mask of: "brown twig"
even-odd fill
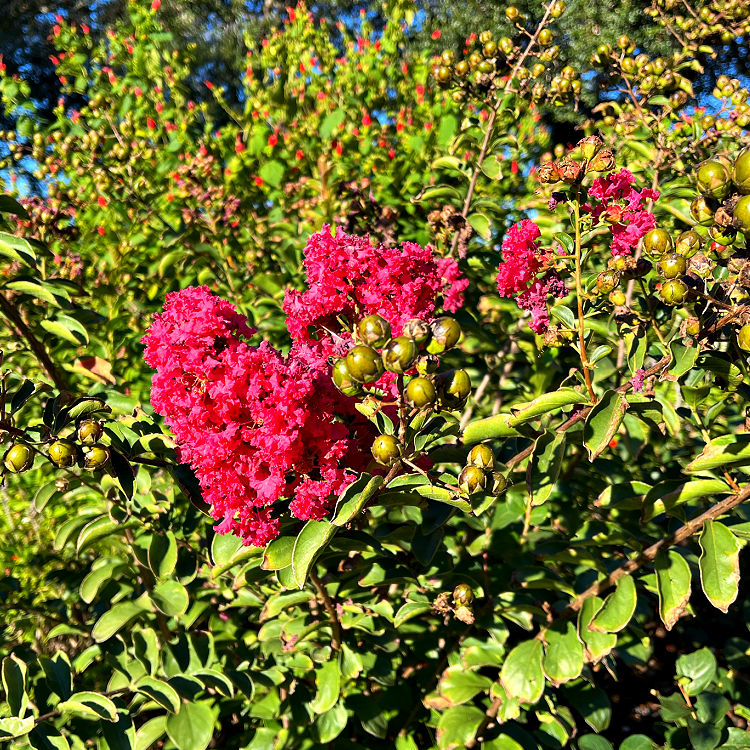
[[[325,587],[317,573],[313,569],[310,572],[310,578],[323,605],[330,619],[332,628],[332,634],[331,645],[334,651],[339,651],[341,647],[342,637],[342,633],[341,626],[336,609]]]

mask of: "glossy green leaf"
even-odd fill
[[[543,671],[554,687],[567,682],[579,676],[583,670],[584,660],[583,644],[579,641],[575,625],[569,621],[544,630],[544,637],[546,645],[543,663]]]
[[[584,646],[585,661],[595,664],[610,653],[617,643],[617,636],[611,633],[594,631],[588,628],[594,616],[600,609],[603,603],[602,599],[596,596],[591,596],[584,599],[578,615],[578,634]]]
[[[324,663],[315,670],[315,680],[317,689],[316,694],[313,700],[310,704],[311,709],[318,714],[324,713],[331,709],[338,701],[340,688],[340,673],[338,661],[334,658]]]
[[[137,681],[134,686],[137,691],[146,695],[169,712],[176,713],[180,710],[180,697],[175,689],[168,683],[158,679],[148,676],[144,676]]]
[[[347,487],[338,499],[331,523],[337,526],[343,526],[347,524],[362,511],[370,500],[382,485],[383,477],[363,473],[357,480]]]
[[[157,579],[166,578],[172,574],[176,566],[178,553],[178,548],[175,535],[172,531],[168,531],[163,534],[153,534],[148,549],[148,560],[149,566]]]
[[[610,442],[619,429],[628,406],[628,402],[625,394],[610,390],[603,395],[600,400],[591,410],[587,416],[584,427],[584,443],[588,450],[590,461],[594,461],[598,456],[606,450]]]
[[[484,712],[475,707],[462,705],[449,708],[441,713],[437,727],[437,742],[439,750],[454,750],[458,748],[464,748],[474,737],[476,731],[484,719]]]
[[[607,596],[602,606],[592,618],[589,629],[593,631],[615,633],[623,629],[631,619],[635,611],[637,600],[635,583],[631,575],[625,575],[618,580],[615,590]]]
[[[166,720],[166,731],[169,738],[179,750],[205,750],[213,737],[214,715],[209,705],[202,702],[185,702],[178,713],[168,714]]]
[[[297,536],[292,552],[292,568],[295,582],[299,588],[303,587],[314,562],[327,546],[337,531],[337,527],[326,520],[321,521],[308,521]]]
[[[34,716],[24,718],[12,717],[4,718],[0,718],[0,741],[4,741],[25,736],[34,728]]]
[[[166,715],[161,715],[150,719],[140,726],[136,732],[135,745],[136,750],[150,750],[154,745],[166,732]]]
[[[151,592],[150,597],[158,609],[168,616],[179,616],[185,613],[189,605],[189,596],[187,590],[182,584],[175,580],[166,580],[157,584]]]
[[[323,714],[318,716],[313,726],[316,737],[321,744],[326,744],[331,742],[338,737],[347,725],[348,717],[346,709],[342,701]]]
[[[728,527],[717,521],[708,520],[705,524],[699,537],[699,543],[702,551],[699,561],[700,578],[703,590],[710,603],[723,612],[727,612],[729,607],[737,599],[740,575],[739,564],[740,542]]]
[[[133,601],[126,601],[115,604],[110,609],[103,614],[95,624],[91,632],[93,639],[99,643],[107,640],[113,636],[144,611],[145,607],[138,603]]]
[[[750,465],[750,434],[742,433],[733,435],[723,435],[710,441],[704,448],[700,455],[690,462],[684,470],[688,473],[695,473],[709,471],[727,466]]]
[[[101,719],[112,722],[117,722],[117,711],[115,705],[112,700],[102,694],[84,691],[74,693],[68,700],[60,702],[57,706],[57,710],[64,713],[72,713],[88,719]]]
[[[28,703],[28,697],[26,691],[27,665],[13,654],[3,659],[1,670],[3,691],[11,712],[14,716],[22,716]]]
[[[522,642],[514,647],[506,658],[501,671],[500,681],[510,697],[514,697],[523,703],[534,703],[540,699],[544,691],[543,648],[541,641],[533,639]]]
[[[681,616],[685,614],[691,591],[691,572],[688,564],[684,557],[674,550],[670,550],[668,554],[661,552],[656,558],[654,563],[659,601],[659,614],[667,630],[671,630],[674,625]]]
[[[679,681],[689,695],[697,695],[704,691],[713,681],[716,677],[717,671],[717,665],[716,658],[710,650],[705,647],[688,654],[683,654],[676,660],[676,673]]]
[[[438,689],[442,697],[446,699],[452,706],[464,703],[472,699],[478,694],[488,692],[492,684],[490,679],[474,670],[465,668],[460,664],[445,670],[438,683]]]
[[[564,433],[545,432],[537,439],[527,467],[527,487],[531,496],[533,505],[541,505],[545,503],[551,494],[557,482],[565,451],[566,438]]]

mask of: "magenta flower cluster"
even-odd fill
[[[190,288],[167,295],[164,311],[156,316],[144,339],[146,361],[155,371],[152,382],[152,403],[175,435],[180,460],[193,467],[220,533],[234,533],[247,544],[262,546],[279,534],[282,514],[286,508],[298,519],[320,519],[330,512],[338,495],[369,462],[369,448],[374,436],[371,424],[354,409],[355,400],[344,396],[332,385],[329,355],[346,346],[339,319],[353,320],[360,315],[378,311],[394,323],[416,316],[431,318],[438,293],[453,307],[460,305],[465,284],[454,265],[435,258],[431,251],[408,242],[400,250],[373,247],[367,239],[325,229],[311,238],[304,253],[309,285],[305,292],[288,292],[285,303],[293,344],[286,358],[267,342],[253,343],[255,332],[232,304],[212,294],[207,287]]]

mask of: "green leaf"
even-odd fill
[[[348,717],[346,709],[342,701],[328,711],[317,717],[313,726],[314,732],[319,743],[323,745],[326,745],[338,737],[347,725]]]
[[[24,219],[28,219],[29,215],[24,207],[9,195],[0,195],[0,213],[13,214]]]
[[[40,324],[43,328],[49,332],[77,346],[86,345],[90,342],[86,329],[76,320],[69,316],[59,314],[55,320],[43,319]]]
[[[687,724],[688,734],[693,750],[714,750],[721,740],[722,731],[719,728],[711,725],[702,724],[696,721],[692,717],[688,717]]]
[[[340,673],[338,660],[335,658],[324,663],[315,670],[315,678],[317,689],[315,697],[309,705],[312,710],[317,714],[321,714],[326,712],[332,708],[338,702],[340,687]]]
[[[37,259],[36,254],[29,242],[21,238],[2,232],[0,232],[0,255],[36,269]]]
[[[456,665],[445,670],[439,681],[438,688],[440,695],[452,705],[461,704],[473,699],[477,694],[488,692],[493,682],[488,677],[481,675],[473,669],[467,669],[462,665]]]
[[[578,742],[578,746],[579,750],[613,750],[612,744],[607,740],[599,736],[589,734],[581,737]]]
[[[295,542],[295,538],[286,536],[282,536],[270,542],[264,550],[263,557],[261,564],[261,569],[266,570],[280,570],[291,565],[292,561],[292,555]]]
[[[291,563],[295,581],[299,588],[303,587],[312,566],[317,558],[327,546],[335,534],[338,528],[326,520],[320,521],[308,521],[300,532],[294,543]]]
[[[685,613],[690,596],[691,588],[691,572],[688,564],[684,557],[674,550],[670,550],[668,554],[660,553],[655,560],[656,579],[659,602],[659,614],[667,630],[670,631],[679,618]]]
[[[157,579],[169,577],[173,572],[176,566],[178,551],[176,537],[172,531],[168,531],[163,534],[154,533],[151,539],[148,550],[148,560],[149,566]],[[214,540],[221,537],[215,535]]]
[[[692,473],[703,472],[730,465],[750,465],[750,434],[740,433],[723,435],[710,441],[704,448],[700,455],[690,462],[685,469],[685,473]]]
[[[540,699],[544,691],[543,654],[543,647],[541,641],[533,639],[521,643],[514,647],[506,658],[501,671],[500,680],[509,697],[515,697],[521,702],[533,704]]]
[[[182,705],[181,710],[177,713],[167,715],[166,724],[166,731],[169,738],[179,750],[205,750],[213,736],[214,720],[213,712],[207,703],[187,702]]]
[[[672,360],[669,369],[670,374],[676,378],[680,377],[692,369],[700,353],[700,346],[686,346],[682,343],[681,339],[677,338],[670,343],[670,349]]]
[[[394,617],[393,623],[394,627],[398,628],[403,624],[414,617],[432,611],[432,605],[427,602],[407,602],[399,608]]]
[[[601,608],[597,611],[589,625],[589,629],[598,632],[606,632],[613,633],[618,632],[626,626],[634,614],[637,601],[635,583],[631,575],[625,575],[619,579],[614,592],[608,595]]]
[[[325,141],[329,140],[334,131],[344,122],[346,115],[345,109],[340,108],[327,115],[321,124],[319,131],[321,140]]]
[[[133,601],[125,601],[113,605],[111,609],[104,613],[95,624],[91,632],[93,639],[98,643],[102,642],[107,640],[117,633],[126,625],[145,610],[145,607]]]
[[[259,170],[259,175],[263,180],[266,183],[277,189],[281,183],[284,176],[285,169],[284,165],[280,162],[274,160],[264,163]]]
[[[563,688],[563,694],[575,710],[580,713],[587,725],[597,732],[603,732],[609,727],[612,713],[611,705],[607,694],[603,689],[584,681],[579,681]]]
[[[148,676],[144,676],[137,681],[134,686],[137,691],[146,695],[168,711],[176,714],[180,709],[180,698],[176,690],[169,684],[158,679]]]
[[[47,723],[40,723],[28,734],[28,739],[30,746],[36,750],[70,750],[70,746],[66,738],[53,726]]]
[[[189,596],[187,590],[182,584],[175,580],[166,580],[157,584],[151,592],[150,597],[158,609],[168,616],[176,617],[185,613],[189,605]]]
[[[166,731],[166,716],[162,715],[153,718],[144,723],[136,732],[136,741],[135,746],[136,750],[150,750],[156,742],[163,736]]]
[[[545,504],[556,485],[565,452],[566,437],[564,433],[545,432],[536,441],[527,468],[526,483],[534,506]]]
[[[702,551],[699,561],[700,578],[704,593],[712,605],[726,613],[729,607],[737,599],[740,574],[739,567],[739,557],[740,543],[731,530],[718,521],[709,520],[705,524],[699,538],[699,543]]]
[[[6,284],[6,287],[20,293],[28,295],[45,301],[56,306],[60,304],[58,299],[47,286],[41,283],[25,280],[14,280]],[[41,322],[43,327],[48,328],[44,324],[49,321],[43,320]]]
[[[26,735],[34,728],[34,716],[23,718],[14,717],[4,718],[0,718],[0,741],[8,740]]]
[[[689,695],[697,695],[706,689],[716,677],[717,671],[717,663],[713,653],[706,647],[692,653],[680,655],[676,663],[676,673],[679,681]]]
[[[655,744],[646,735],[640,734],[635,734],[630,736],[619,745],[619,750],[654,750]]]
[[[491,235],[491,223],[489,217],[481,213],[474,213],[467,216],[467,221],[480,237],[486,240],[489,240]]]
[[[733,491],[725,481],[720,479],[695,479],[687,482],[671,481],[660,482],[649,490],[643,502],[642,520],[646,522],[665,512],[669,514],[681,505],[699,499],[703,500],[711,498],[712,496],[732,494]]]
[[[117,722],[117,712],[116,707],[112,700],[105,696],[98,693],[90,692],[76,692],[68,700],[60,702],[57,706],[57,710],[66,713],[73,713],[88,719],[101,719],[113,722]]]
[[[487,177],[493,180],[502,179],[502,168],[499,159],[494,155],[490,155],[483,160],[481,164],[481,170]]]
[[[104,564],[100,564],[98,560],[96,565],[82,581],[79,592],[82,600],[88,603],[93,602],[101,588],[108,582],[114,579],[124,566],[121,562],[114,563],[111,559],[106,559]]]
[[[595,596],[585,598],[578,613],[578,631],[579,637],[583,643],[586,661],[595,664],[610,653],[617,643],[617,636],[613,634],[594,631],[589,628],[590,623],[594,616],[601,608],[603,600]]]
[[[236,553],[243,549],[243,544],[240,538],[231,534],[217,534],[214,535],[211,545],[211,558],[214,565],[223,567],[229,564]]]
[[[46,656],[40,657],[40,662],[47,681],[48,688],[63,700],[67,700],[72,694],[73,685],[71,664],[67,655],[62,651],[55,654],[51,658]]]
[[[555,687],[578,677],[582,673],[584,662],[583,646],[579,640],[575,626],[570,621],[547,629],[544,634],[546,645],[543,667],[544,673]]]
[[[463,443],[467,446],[491,439],[516,436],[520,435],[519,431],[515,428],[516,420],[512,414],[499,414],[495,416],[471,422],[465,429],[463,435]]]
[[[514,419],[512,425],[517,425],[539,417],[548,416],[551,412],[566,406],[589,403],[586,395],[572,388],[562,388],[554,392],[546,393],[527,403],[512,407]]]
[[[591,410],[587,416],[584,427],[584,443],[588,449],[590,461],[594,461],[600,454],[606,450],[610,442],[618,430],[628,407],[628,402],[625,394],[610,390],[605,392],[601,399]]]
[[[28,702],[28,697],[26,693],[26,684],[27,668],[26,664],[13,654],[3,658],[1,671],[3,688],[11,713],[17,716],[22,716],[26,709]]]
[[[112,521],[108,515],[103,515],[89,522],[83,527],[79,533],[76,545],[76,551],[78,554],[89,545],[96,541],[122,529],[122,525]]]
[[[458,509],[466,513],[470,513],[472,509],[470,503],[465,499],[457,495],[456,493],[445,488],[426,483],[413,488],[414,492],[425,498],[449,505]]]
[[[484,712],[473,706],[459,706],[449,708],[441,714],[437,727],[437,741],[439,750],[453,750],[457,748],[464,748],[473,738],[484,718]]]
[[[378,491],[382,484],[384,477],[374,476],[364,473],[343,491],[337,502],[332,523],[336,526],[344,526],[363,510],[370,498]]]

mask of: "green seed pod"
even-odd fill
[[[442,373],[438,377],[438,389],[440,397],[445,407],[451,409],[456,409],[461,407],[466,401],[471,391],[471,382],[468,374],[463,368]]]
[[[448,317],[440,317],[431,324],[432,337],[427,346],[427,351],[432,354],[440,354],[454,347],[460,340],[462,333],[460,325],[455,319]]]
[[[698,196],[692,202],[690,206],[690,212],[692,217],[699,225],[709,227],[715,223],[714,218],[715,212],[718,207],[718,203],[712,199],[702,196]]]
[[[658,257],[670,252],[673,247],[673,241],[671,236],[665,229],[655,228],[646,233],[644,237],[643,244],[644,250],[651,255]]]
[[[428,323],[419,319],[409,319],[403,327],[402,335],[414,341],[420,348],[423,347],[431,336],[431,329]]]
[[[737,230],[730,226],[723,227],[718,225],[714,225],[709,229],[709,233],[712,239],[717,243],[726,247],[733,245],[736,240],[737,234]]]
[[[416,343],[411,339],[404,336],[400,336],[392,339],[382,350],[382,363],[386,371],[402,374],[413,367],[418,357],[418,349]]]
[[[352,397],[361,394],[362,390],[361,386],[355,381],[352,378],[346,362],[346,358],[340,358],[334,364],[332,370],[332,378],[335,385],[342,394]]]
[[[676,242],[675,249],[676,253],[687,258],[691,258],[700,251],[703,243],[701,236],[693,230],[687,230],[679,235]]]
[[[78,450],[76,444],[70,440],[66,439],[58,439],[48,448],[48,454],[51,461],[57,466],[61,468],[72,466],[78,460]]]
[[[475,466],[484,470],[493,470],[495,459],[492,449],[486,444],[478,444],[471,449],[467,457],[467,465]]]
[[[685,328],[685,334],[691,336],[697,336],[701,329],[701,324],[699,318],[692,316],[685,320],[684,326]]]
[[[456,605],[465,606],[470,606],[474,599],[474,593],[471,587],[465,583],[455,586],[453,593],[453,600]]]
[[[688,288],[684,282],[678,279],[672,279],[665,282],[659,291],[659,295],[663,302],[669,305],[675,306],[684,302],[687,296]]]
[[[374,314],[367,316],[360,321],[357,327],[357,332],[361,341],[369,346],[377,348],[384,346],[391,337],[391,326],[382,316]]]
[[[351,379],[359,383],[366,383],[373,382],[379,379],[383,372],[383,363],[381,358],[377,351],[370,347],[365,345],[357,345],[348,353],[345,359],[347,368],[349,372]]]
[[[435,387],[431,381],[423,377],[416,377],[409,382],[406,388],[406,400],[416,408],[423,408],[435,404],[437,397],[437,393]]]
[[[733,215],[735,223],[739,226],[740,231],[747,235],[750,234],[750,195],[745,195],[736,204]]]
[[[375,460],[382,465],[389,466],[394,465],[401,455],[401,449],[397,440],[393,435],[382,434],[377,437],[373,443],[371,451]]]
[[[744,324],[739,330],[737,334],[737,343],[740,349],[746,351],[750,351],[750,324]]]
[[[619,283],[620,273],[614,270],[606,270],[599,274],[596,279],[596,288],[598,294],[607,294],[614,290]]]
[[[110,455],[109,449],[101,443],[83,447],[83,467],[87,469],[94,470],[102,468],[109,461]]]
[[[750,148],[746,148],[739,154],[734,163],[732,174],[732,179],[738,191],[743,194],[750,194]]]
[[[92,444],[97,442],[101,438],[103,431],[101,423],[95,420],[83,420],[78,427],[78,439],[85,444]]]
[[[685,257],[676,253],[672,253],[662,258],[657,265],[657,272],[663,277],[667,279],[676,279],[686,274],[687,264]]]
[[[24,472],[32,466],[34,458],[33,452],[29,446],[24,443],[20,442],[13,445],[6,453],[4,459],[4,465],[7,471],[14,473],[19,473]]]
[[[720,200],[726,197],[729,193],[731,189],[731,181],[729,171],[723,163],[715,160],[709,160],[702,163],[698,168],[696,174],[696,185],[700,193],[705,196]]]
[[[465,466],[462,470],[458,478],[458,485],[459,493],[463,495],[471,495],[484,491],[486,484],[486,475],[483,470],[475,466]]]
[[[491,494],[496,497],[502,494],[507,488],[507,479],[501,472],[493,472],[491,480],[492,481],[491,488]]]

